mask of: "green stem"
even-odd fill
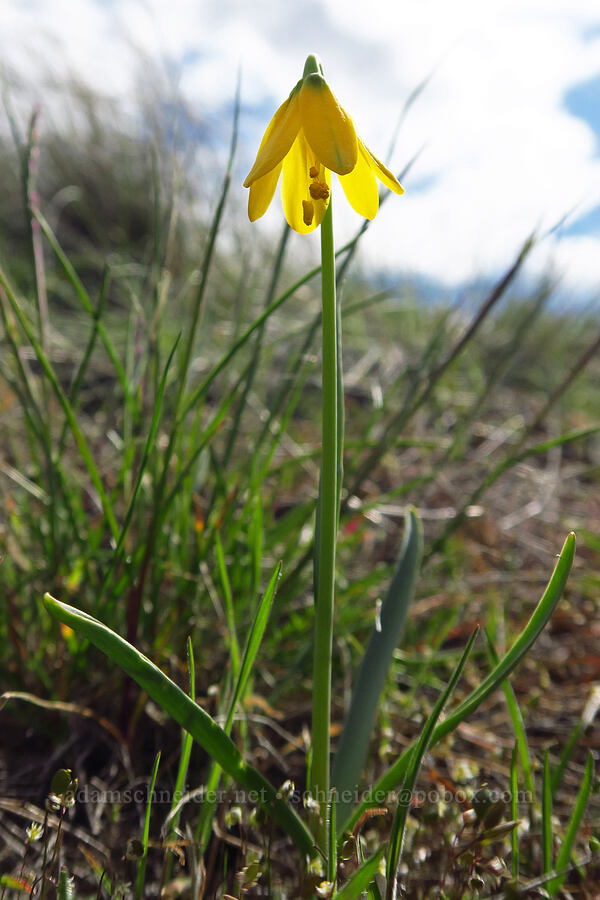
[[[311,794],[321,804],[323,825],[319,830],[321,845],[325,846],[325,833],[324,814],[329,794],[329,783],[331,675],[336,537],[338,516],[337,457],[338,382],[337,377],[337,323],[335,277],[335,262],[331,200],[321,226],[322,291],[322,454],[320,492],[320,502],[318,507],[316,573],[314,665],[312,738]]]

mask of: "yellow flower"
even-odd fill
[[[379,201],[376,177],[392,191],[400,195],[405,191],[395,177],[369,150],[358,137],[352,120],[341,106],[324,79],[321,65],[314,56],[308,56],[303,76],[272,118],[263,138],[254,164],[244,183],[250,189],[248,211],[250,222],[260,218],[270,206],[279,178],[282,173],[282,197],[284,213],[290,227],[302,235],[311,232],[322,222],[329,202],[331,187],[331,172],[337,173],[346,197],[356,212],[368,219],[374,218],[378,210]]]

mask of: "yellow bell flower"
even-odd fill
[[[324,78],[322,68],[315,56],[308,56],[303,76],[273,117],[261,142],[255,162],[244,183],[250,189],[248,211],[250,222],[260,218],[270,206],[279,178],[282,173],[282,197],[284,213],[290,227],[300,234],[309,233],[321,224],[329,202],[332,171],[337,174],[347,199],[357,213],[367,219],[373,219],[378,211],[379,199],[376,178],[398,195],[405,191],[393,174],[374,156],[357,135],[353,121],[340,105]]]

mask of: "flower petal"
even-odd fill
[[[248,216],[250,221],[254,222],[264,214],[268,208],[272,200],[282,168],[281,161],[274,169],[252,183],[250,187],[248,202]]]
[[[284,213],[287,221],[291,228],[301,234],[307,234],[314,230],[322,221],[329,201],[322,199],[311,199],[309,188],[312,181],[309,174],[310,167],[314,165],[316,161],[302,128],[299,133],[290,150],[283,161],[282,190],[281,189]],[[313,203],[314,215],[309,225],[304,221],[305,209],[302,203],[309,200]],[[319,181],[326,184],[330,190],[331,175],[323,166],[319,166]]]
[[[368,148],[364,144],[358,137],[358,142],[362,150],[363,150],[371,168],[379,180],[387,187],[395,193],[400,195],[404,193],[404,189],[390,170],[374,156]]]
[[[357,161],[358,152],[356,132],[352,120],[342,108],[323,77],[315,73],[304,78],[299,93],[299,103],[302,126],[309,144],[315,156],[326,168],[343,175],[352,171]]]
[[[363,146],[359,141],[359,150],[357,164],[351,173],[339,177],[340,182],[349,203],[357,213],[367,219],[373,219],[377,213],[379,206],[379,200],[377,183],[371,167],[371,162]]]
[[[297,85],[288,98],[277,110],[265,132],[254,164],[244,183],[244,187],[250,187],[255,181],[274,169],[282,160],[289,150],[294,141],[300,127],[299,85]]]

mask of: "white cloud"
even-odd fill
[[[190,101],[205,109],[220,106],[233,96],[238,66],[243,68],[243,98],[247,105],[282,101],[299,76],[307,52],[320,52],[335,91],[359,125],[362,136],[377,154],[384,155],[401,108],[413,88],[431,71],[432,79],[403,124],[392,165],[398,169],[424,144],[424,151],[407,179],[405,197],[391,198],[365,238],[364,259],[454,283],[503,268],[527,233],[534,228],[548,228],[577,204],[582,213],[600,203],[600,162],[597,137],[586,123],[569,114],[564,105],[565,92],[573,85],[600,74],[600,17],[596,0],[444,0],[368,0],[311,0],[283,5],[274,0],[170,0],[121,0],[117,3],[74,0],[5,1],[0,8],[3,58],[34,79],[43,77],[43,65],[70,66],[94,84],[123,98],[131,91],[136,70],[133,46],[153,58],[166,57],[181,66],[180,87]],[[587,290],[600,281],[600,235],[551,239],[545,243],[568,283]],[[342,236],[353,232],[359,221],[344,205],[340,190],[335,216]],[[256,123],[257,141],[265,123]]]

